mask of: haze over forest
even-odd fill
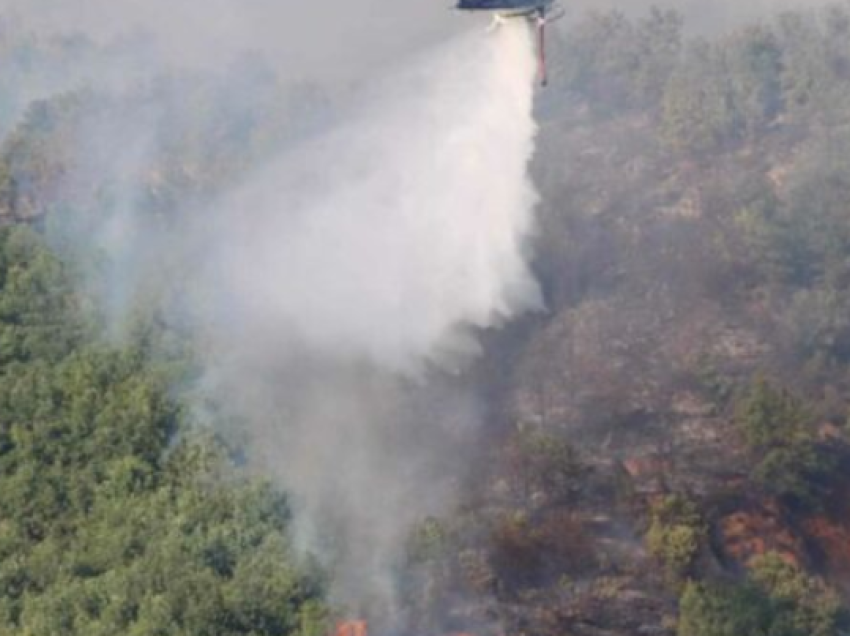
[[[0,633],[15,636],[351,636],[345,621],[367,620],[371,636],[635,636],[840,636],[850,629],[850,6],[848,2],[573,2],[549,32],[550,86],[539,88],[533,31],[520,21],[486,33],[486,18],[459,15],[439,3],[211,1],[0,0]]]

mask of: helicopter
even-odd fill
[[[546,56],[546,25],[564,16],[564,11],[557,5],[556,0],[459,0],[456,6],[458,10],[493,14],[494,18],[492,28],[496,28],[507,20],[516,19],[526,19],[535,25],[537,31],[538,45],[539,75],[541,85],[545,87],[548,83]]]

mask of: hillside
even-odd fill
[[[531,170],[541,197],[532,261],[546,296],[546,309],[480,335],[484,353],[457,381],[474,387],[486,406],[486,432],[454,513],[424,520],[409,536],[406,563],[396,573],[406,628],[413,634],[568,636],[836,636],[847,630],[850,604],[850,159],[850,5],[837,4],[815,11],[789,13],[710,40],[686,39],[680,17],[657,9],[633,21],[616,13],[590,14],[568,28],[553,45],[551,88],[539,94],[537,151]],[[248,57],[217,73],[161,76],[114,93],[81,87],[72,76],[58,94],[43,94],[77,60],[107,60],[116,54],[80,37],[38,39],[0,23],[0,335],[0,632],[24,636],[91,634],[321,634],[340,610],[326,608],[324,575],[292,549],[286,497],[245,469],[240,439],[197,430],[198,338],[158,308],[183,297],[179,276],[161,276],[125,317],[123,338],[107,339],[110,283],[85,239],[119,215],[128,181],[144,224],[166,234],[177,216],[203,217],[204,207],[283,144],[321,124],[333,99],[314,86],[284,83],[259,59]],[[78,153],[79,131],[123,129],[122,143],[145,145],[142,122],[159,121],[157,150],[138,165],[110,165],[110,147],[93,133]]]
[[[444,599],[457,612],[458,628],[471,618],[499,623],[508,634],[837,634],[848,598],[847,413],[848,183],[848,10],[843,4],[814,13],[794,13],[709,41],[684,41],[676,14],[655,12],[633,23],[613,13],[588,17],[560,40],[553,88],[539,98],[539,147],[533,170],[543,197],[535,267],[546,288],[548,310],[489,338],[487,359],[480,365],[501,436],[476,481],[470,509],[445,522],[443,560],[429,556],[432,575],[466,591],[467,604]],[[485,549],[478,542],[482,533],[491,538]]]

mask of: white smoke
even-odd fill
[[[533,152],[532,82],[534,62],[526,26],[514,25],[493,36],[475,32],[433,52],[378,86],[341,129],[292,151],[227,201],[219,223],[225,228],[213,260],[213,284],[231,320],[249,338],[273,339],[278,335],[333,355],[365,356],[387,368],[403,368],[441,354],[469,348],[459,326],[487,327],[539,303],[539,294],[526,266],[524,247],[530,233],[536,195],[525,170]]]
[[[413,523],[450,505],[480,418],[472,395],[443,372],[425,371],[428,363],[452,366],[475,347],[469,328],[484,328],[540,305],[540,295],[523,254],[533,226],[534,191],[526,172],[533,150],[535,126],[532,116],[534,65],[533,45],[525,24],[513,24],[490,36],[479,30],[437,49],[375,87],[342,128],[292,151],[225,202],[212,237],[206,283],[220,310],[215,340],[220,358],[209,380],[212,393],[226,397],[238,418],[248,421],[256,459],[280,478],[296,504],[299,537],[306,548],[330,556],[336,599],[363,609],[375,601],[385,615],[395,593],[391,574]]]
[[[533,47],[527,26],[515,23],[488,36],[481,29],[433,49],[461,20],[444,3],[385,0],[306,2],[295,0],[0,0],[0,9],[49,32],[78,28],[125,57],[109,54],[84,68],[62,69],[16,89],[22,96],[7,107],[9,126],[20,116],[27,101],[86,85],[126,88],[145,82],[166,63],[220,69],[246,49],[270,54],[274,70],[286,79],[321,79],[336,89],[354,79],[368,90],[338,128],[290,149],[222,199],[197,225],[180,226],[181,235],[163,237],[141,223],[135,207],[141,178],[156,151],[158,109],[122,119],[120,127],[82,131],[80,152],[86,174],[111,175],[121,189],[112,223],[94,234],[94,242],[115,258],[109,297],[119,318],[137,290],[164,273],[153,261],[176,263],[166,275],[193,291],[187,301],[208,350],[205,395],[246,431],[254,463],[273,474],[293,497],[299,543],[320,555],[333,571],[334,598],[362,610],[394,607],[394,574],[407,532],[420,518],[449,509],[482,418],[473,395],[451,371],[476,349],[474,329],[490,327],[540,305],[540,295],[527,266],[525,248],[532,231],[535,194],[525,171],[533,150]],[[666,0],[697,21],[699,30],[722,30],[745,14],[785,6],[785,0],[743,3]],[[581,0],[563,3],[572,16],[585,7],[643,10],[650,0]],[[150,35],[139,40],[125,35],[135,29]]]
[[[116,320],[126,317],[135,297],[159,285],[179,288],[208,364],[202,394],[247,437],[253,465],[271,473],[293,499],[299,543],[320,556],[332,571],[334,599],[364,611],[377,607],[387,617],[396,603],[393,575],[412,525],[427,515],[444,513],[452,503],[481,421],[479,405],[457,371],[476,350],[475,330],[491,327],[541,305],[540,293],[528,268],[525,251],[532,232],[536,195],[526,171],[534,149],[534,48],[527,24],[515,22],[489,35],[478,22],[471,32],[434,47],[434,28],[455,17],[430,3],[410,6],[388,0],[371,1],[372,12],[335,0],[330,6],[288,1],[137,2],[0,0],[0,9],[12,9],[50,30],[75,25],[100,38],[118,37],[136,22],[154,31],[162,55],[143,56],[142,72],[126,79],[130,87],[160,70],[161,58],[212,66],[251,46],[280,55],[273,66],[287,76],[360,78],[357,103],[335,117],[342,124],[288,148],[198,215],[161,224],[144,210],[143,185],[150,176],[172,108],[157,101],[114,113],[108,124],[97,118],[79,131],[78,172],[67,180],[87,184],[102,176],[115,192],[111,221],[81,232],[112,259],[105,297]],[[77,80],[36,85],[31,95],[45,96],[77,86]],[[100,66],[79,71],[97,89]],[[117,77],[131,67],[117,60]],[[251,91],[236,78],[231,89]],[[327,26],[314,21],[325,11]]]

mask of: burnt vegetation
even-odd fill
[[[708,39],[686,37],[680,16],[660,9],[633,20],[618,13],[592,14],[569,26],[553,47],[551,87],[538,97],[540,132],[533,173],[542,196],[534,265],[546,291],[547,311],[482,338],[486,353],[471,373],[488,397],[489,436],[460,508],[445,518],[424,520],[411,534],[398,581],[411,632],[426,635],[465,631],[533,635],[836,636],[847,628],[850,564],[850,421],[850,4],[835,4],[813,11],[791,12]],[[104,344],[97,300],[81,282],[99,264],[45,235],[83,236],[115,214],[128,181],[145,223],[167,228],[174,214],[195,214],[282,143],[323,119],[326,101],[317,88],[284,84],[259,59],[248,57],[217,75],[186,74],[152,78],[112,91],[97,90],[72,70],[128,55],[118,43],[106,52],[82,37],[40,39],[0,20],[0,442],[0,633],[19,635],[322,634],[327,628],[323,576],[291,553],[286,498],[236,467],[237,452],[221,440],[198,434],[187,421],[191,396],[168,389],[194,380],[193,338],[147,305],[135,307],[123,345]],[[138,135],[158,121],[156,149],[144,164],[91,174],[118,129],[127,145],[150,143]],[[74,152],[84,134],[88,153]]]
[[[686,37],[680,16],[660,9],[633,20],[615,12],[581,17],[555,44],[551,87],[538,98],[541,129],[533,172],[542,195],[534,266],[545,287],[548,310],[503,333],[487,335],[487,356],[479,371],[492,390],[494,427],[501,433],[476,484],[473,508],[460,515],[464,529],[447,552],[458,561],[432,576],[464,580],[462,554],[486,571],[487,598],[476,591],[451,604],[457,620],[486,626],[488,617],[507,633],[717,636],[740,634],[839,634],[847,627],[850,515],[844,502],[848,489],[848,358],[847,336],[850,117],[850,5],[834,4],[817,10],[791,12],[711,38]],[[520,439],[548,440],[550,451]]]

